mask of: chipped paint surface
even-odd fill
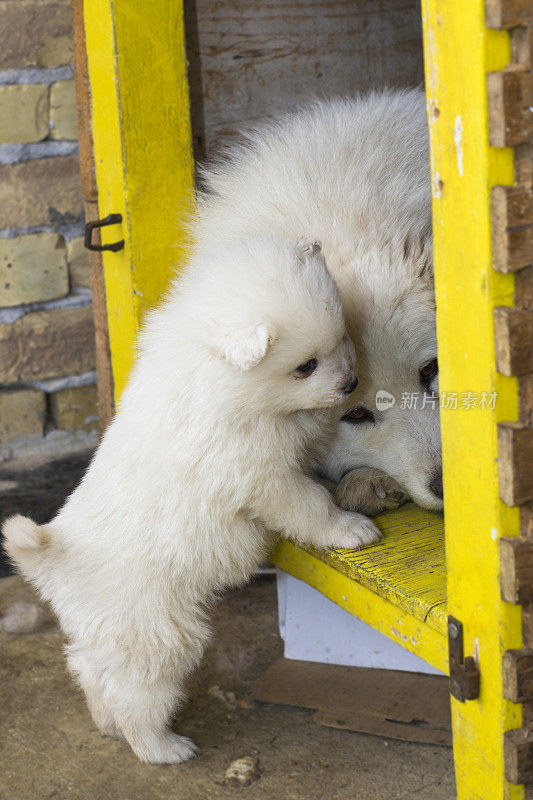
[[[442,196],[442,192],[444,184],[438,172],[435,170],[432,182],[432,193],[434,198],[439,198]]]
[[[408,642],[410,637],[401,633],[401,632],[391,626],[391,632],[393,636],[397,638],[402,640],[404,642]],[[413,640],[413,637],[411,637],[411,640]]]
[[[462,123],[461,116],[458,115],[455,120],[454,129],[454,141],[456,150],[457,166],[459,175],[463,177],[463,147],[462,138],[463,128]]]

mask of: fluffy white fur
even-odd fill
[[[68,638],[68,664],[85,692],[94,721],[104,733],[125,737],[140,759],[160,763],[185,761],[195,753],[195,744],[169,730],[170,717],[183,700],[186,675],[198,664],[210,632],[205,611],[221,589],[244,582],[271,547],[272,531],[320,547],[356,548],[379,539],[379,530],[362,515],[339,510],[327,490],[309,477],[318,451],[331,432],[329,408],[341,403],[354,386],[354,349],[346,334],[339,294],[316,245],[298,246],[284,239],[251,236],[198,254],[164,306],[150,316],[141,337],[139,359],[117,412],[84,479],[52,522],[42,527],[19,515],[4,523],[6,551],[54,609]],[[306,378],[296,368],[316,357],[319,366]]]
[[[194,232],[199,248],[263,230],[290,237],[317,237],[321,240],[328,266],[341,292],[348,329],[355,346],[359,364],[359,386],[348,405],[366,408],[374,414],[374,422],[340,422],[337,438],[323,466],[325,475],[338,483],[337,499],[345,507],[375,512],[398,504],[409,495],[423,507],[442,508],[441,457],[438,399],[435,403],[436,378],[429,387],[421,382],[420,369],[437,355],[432,258],[428,132],[423,91],[389,91],[357,99],[318,102],[248,134],[244,143],[230,150],[226,159],[203,173],[204,188]],[[381,412],[374,400],[380,388],[396,397],[395,407]],[[400,408],[402,396],[418,393],[417,408]],[[347,405],[337,413],[340,419]]]

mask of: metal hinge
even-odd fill
[[[110,225],[122,223],[122,216],[119,212],[115,214],[110,214],[102,219],[86,223],[84,245],[88,249],[94,251],[118,251],[124,248],[124,239],[111,244],[99,245],[92,243],[92,232],[95,228],[99,228]]]
[[[472,657],[463,658],[463,626],[461,622],[452,616],[448,616],[448,634],[450,681],[450,691],[453,697],[462,702],[479,698],[480,673],[476,660]]]

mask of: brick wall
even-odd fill
[[[65,430],[94,431],[97,425],[94,344],[88,259],[82,243],[83,213],[79,176],[75,101],[72,62],[71,16],[68,0],[0,0],[0,458],[10,458],[21,440],[38,443]]]

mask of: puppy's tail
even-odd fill
[[[40,526],[28,518],[20,515],[16,515],[7,519],[2,526],[2,531],[4,538],[4,548],[10,559],[21,571],[26,577],[35,579],[42,563],[52,546],[52,539],[49,526],[44,525]]]

